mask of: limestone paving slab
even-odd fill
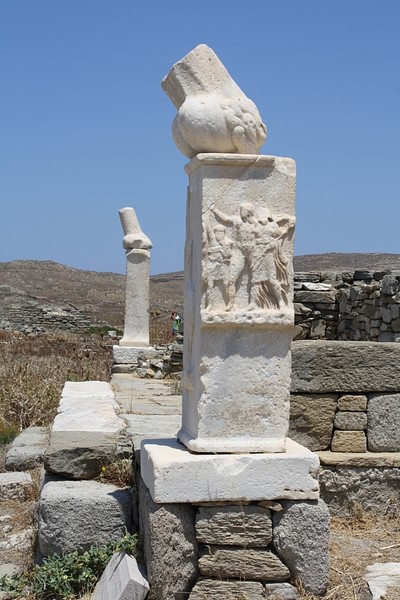
[[[118,440],[125,426],[124,421],[117,415],[118,405],[115,400],[110,384],[104,382],[91,381],[87,382],[66,382],[63,390],[59,407],[51,429],[49,444],[44,456],[44,464],[47,471],[75,479],[89,479],[95,477],[99,474],[102,465],[114,458],[118,444]]]
[[[167,414],[180,415],[182,410],[182,399],[180,395],[175,395],[171,394],[171,386],[160,381],[148,381],[141,379],[135,378],[128,374],[113,374],[111,381],[111,385],[114,393],[116,401],[124,413],[158,415]]]
[[[121,417],[124,418],[126,425],[126,435],[132,440],[132,444],[135,452],[136,460],[139,460],[141,444],[144,439],[176,439],[178,431],[181,425],[181,417],[178,415],[141,415],[121,414]]]
[[[228,500],[233,501],[242,500],[309,499],[318,498],[319,491],[317,477],[319,462],[317,455],[288,438],[286,452],[281,453],[227,454],[192,454],[181,444],[175,440],[143,440],[141,448],[141,473],[155,503],[209,502]]]

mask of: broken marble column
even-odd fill
[[[126,207],[119,210],[119,214],[124,233],[123,246],[126,252],[126,288],[125,311],[124,334],[118,346],[114,346],[114,363],[136,363],[138,354],[149,346],[149,291],[150,269],[150,251],[152,244],[150,240],[142,231],[134,209],[130,207]]]
[[[257,154],[266,139],[267,131],[256,106],[243,92],[232,78],[212,49],[202,43],[175,64],[162,82],[162,87],[178,110],[173,126],[173,136],[176,144],[183,154],[190,158],[201,152],[211,152]]]

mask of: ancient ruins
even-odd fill
[[[160,360],[158,350],[149,346],[149,270],[151,242],[142,231],[133,207],[120,209],[127,263],[125,329],[120,343],[113,348],[114,367],[111,381],[66,382],[52,428],[32,427],[17,436],[6,456],[6,473],[0,475],[1,498],[27,500],[33,491],[30,470],[42,464],[45,472],[40,490],[38,545],[44,557],[104,544],[128,531],[140,533],[144,566],[122,552],[113,556],[93,594],[93,600],[145,600],[150,588],[153,600],[299,600],[298,583],[309,594],[323,596],[328,584],[329,514],[348,516],[355,504],[380,515],[400,499],[400,372],[399,315],[400,273],[358,272],[328,279],[320,274],[292,274],[296,172],[293,159],[258,154],[267,134],[256,105],[244,95],[210,47],[200,45],[175,64],[161,84],[178,110],[172,132],[178,148],[191,160],[185,168],[189,178],[185,256],[184,338],[182,393],[172,393],[166,382],[139,378],[138,355]],[[134,463],[136,480],[134,488],[100,481],[101,472],[122,459]],[[31,550],[35,533],[31,527],[18,542]]]

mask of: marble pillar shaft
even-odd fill
[[[290,159],[265,156],[232,154],[198,154],[187,166],[189,181],[185,259],[184,349],[182,426],[178,438],[193,452],[284,452],[288,427],[291,362],[290,353],[294,317],[292,295],[292,267],[295,202],[295,162]]]
[[[150,251],[143,249],[133,249],[126,252],[126,291],[125,312],[124,333],[123,338],[119,341],[120,346],[138,347],[145,346],[149,346],[149,291],[150,269]]]

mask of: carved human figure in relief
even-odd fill
[[[227,291],[228,301],[226,311],[234,308],[238,289],[243,274],[247,271],[249,295],[247,310],[266,309],[281,309],[288,305],[288,297],[289,285],[286,260],[282,252],[283,241],[290,229],[294,227],[295,219],[289,215],[279,215],[274,217],[268,210],[264,210],[264,216],[260,217],[252,203],[245,202],[240,205],[239,215],[228,215],[216,208],[212,209],[217,220],[232,227],[233,237],[233,242],[230,252],[230,264]]]
[[[226,228],[218,223],[208,235],[207,266],[206,309],[211,311],[215,308],[218,302],[218,297],[216,293],[216,288],[219,287],[220,291],[220,295],[226,308],[229,301],[228,289],[230,278],[230,264],[232,253],[233,242],[226,234]]]
[[[266,208],[266,215],[263,219],[259,218],[257,224],[256,241],[252,264],[252,270],[250,286],[250,308],[262,307],[260,308],[280,309],[289,305],[289,285],[287,265],[287,261],[282,251],[283,240],[295,224],[295,218],[286,214],[274,216]]]

